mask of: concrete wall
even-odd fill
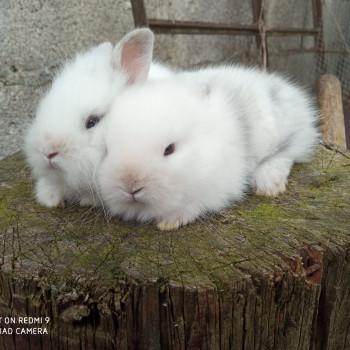
[[[133,28],[133,20],[129,0],[79,0],[75,1],[61,0],[2,0],[0,4],[0,158],[18,150],[22,143],[22,134],[34,114],[38,100],[50,83],[54,69],[65,59],[72,56],[75,52],[104,41],[116,42],[127,32]],[[222,62],[244,63],[255,66],[257,62],[255,38],[248,36],[218,36],[156,35],[155,57],[183,67]],[[170,19],[244,23],[249,25],[252,21],[251,0],[186,0],[180,1],[164,0],[145,0],[149,17],[154,17]],[[277,70],[293,76],[304,84],[314,86],[315,76],[313,55],[292,54],[286,50],[290,48],[312,46],[314,40],[308,39],[278,37],[269,39],[270,62],[271,70]],[[267,26],[297,26],[308,27],[312,25],[311,1],[299,0],[270,0],[265,2]]]
[[[217,63],[225,61],[233,63],[243,63],[249,65],[257,65],[257,54],[255,36],[209,36],[205,35],[195,36],[180,35],[170,37],[162,34],[157,40],[154,53],[162,59],[187,67],[193,65],[207,63]],[[149,17],[186,20],[199,20],[226,23],[252,24],[253,20],[250,0],[243,1],[239,0],[187,0],[185,6],[182,2],[154,0],[145,0]],[[304,84],[313,84],[314,74],[312,67],[314,63],[314,55],[306,55],[293,54],[287,50],[292,48],[311,47],[314,43],[313,37],[279,37],[269,37],[268,42],[270,57],[270,69],[280,71],[294,76]],[[286,27],[309,28],[313,27],[312,18],[312,6],[310,0],[265,0],[265,21],[267,27]]]
[[[21,0],[17,1],[3,0],[0,4],[0,143],[0,158],[17,150],[21,147],[22,134],[35,112],[35,108],[42,93],[47,87],[51,79],[55,67],[68,57],[70,57],[77,51],[105,41],[115,42],[126,32],[133,28],[133,22],[129,0],[80,0],[76,1],[62,0]]]

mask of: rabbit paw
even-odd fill
[[[160,230],[165,231],[169,231],[174,230],[178,228],[184,224],[179,221],[181,220],[167,220],[165,219],[158,222],[157,221],[157,226]]]
[[[60,187],[56,185],[51,184],[53,185],[48,184],[45,180],[39,180],[36,187],[36,198],[39,203],[47,207],[63,207],[64,205],[64,193]]]
[[[97,202],[95,200],[94,196],[91,194],[82,194],[80,198],[80,200],[79,205],[83,207],[93,207],[97,206]]]
[[[259,195],[270,196],[276,196],[281,193],[283,193],[286,189],[286,184],[283,183],[279,185],[271,184],[264,184],[263,189],[261,188],[256,188],[255,190],[255,194]]]
[[[287,180],[290,171],[291,163],[290,161],[282,160],[281,161],[272,159],[261,164],[256,170],[253,177],[254,181],[255,193],[259,195],[272,196],[276,196],[280,193],[284,192],[286,188]]]

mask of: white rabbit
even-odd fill
[[[319,137],[319,132],[316,126],[319,120],[319,113],[309,95],[297,85],[276,74],[266,73],[256,69],[250,69],[239,66],[227,66],[225,67],[210,68],[192,72],[184,72],[179,75],[180,79],[212,85],[221,85],[230,95],[232,100],[241,110],[241,116],[246,121],[248,129],[249,151],[254,170],[252,177],[251,184],[257,194],[274,195],[284,191],[290,170],[294,162],[308,162],[312,156]]]
[[[107,155],[102,162],[97,177],[102,198],[111,215],[120,215],[126,219],[145,221],[156,220],[159,229],[170,230],[193,221],[205,213],[221,210],[233,202],[243,198],[250,186],[258,192],[273,196],[284,190],[292,164],[309,160],[318,138],[316,124],[318,116],[307,95],[298,87],[275,75],[240,67],[221,67],[205,69],[189,73],[182,73],[166,81],[148,82],[142,86],[132,87],[117,97],[110,111],[106,126],[106,139]]]
[[[151,63],[153,46],[153,33],[148,29],[136,29],[128,34],[118,43],[114,49],[110,43],[104,43],[86,52],[77,54],[74,60],[67,62],[55,78],[50,89],[41,101],[38,107],[35,119],[26,134],[24,150],[36,180],[36,197],[38,202],[46,206],[51,207],[62,205],[65,199],[70,198],[80,201],[81,205],[99,204],[99,199],[96,195],[94,180],[95,170],[105,152],[104,144],[101,135],[99,122],[104,123],[103,117],[107,112],[114,97],[131,84],[144,82],[147,78]],[[151,70],[151,75],[157,80],[173,73],[164,66],[156,63]]]

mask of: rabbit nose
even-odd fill
[[[144,188],[142,187],[139,188],[133,191],[130,191],[130,194],[133,196],[138,193]]]
[[[58,152],[52,152],[54,153],[50,153],[47,157],[49,159],[51,159],[57,156]]]

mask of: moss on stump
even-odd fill
[[[0,349],[155,349],[343,349],[350,348],[350,338],[347,334],[350,326],[350,153],[329,144],[321,144],[312,163],[294,165],[286,192],[274,199],[250,194],[246,200],[227,210],[171,232],[160,232],[155,225],[124,222],[115,218],[108,221],[103,214],[93,209],[74,206],[64,208],[50,209],[38,205],[33,198],[33,183],[22,153],[16,153],[0,162],[0,304],[1,328],[13,329],[13,335],[0,334]],[[15,334],[18,328],[41,328],[46,334]],[[19,324],[19,317],[36,317],[36,324]],[[4,323],[4,317],[12,317],[13,322]]]

